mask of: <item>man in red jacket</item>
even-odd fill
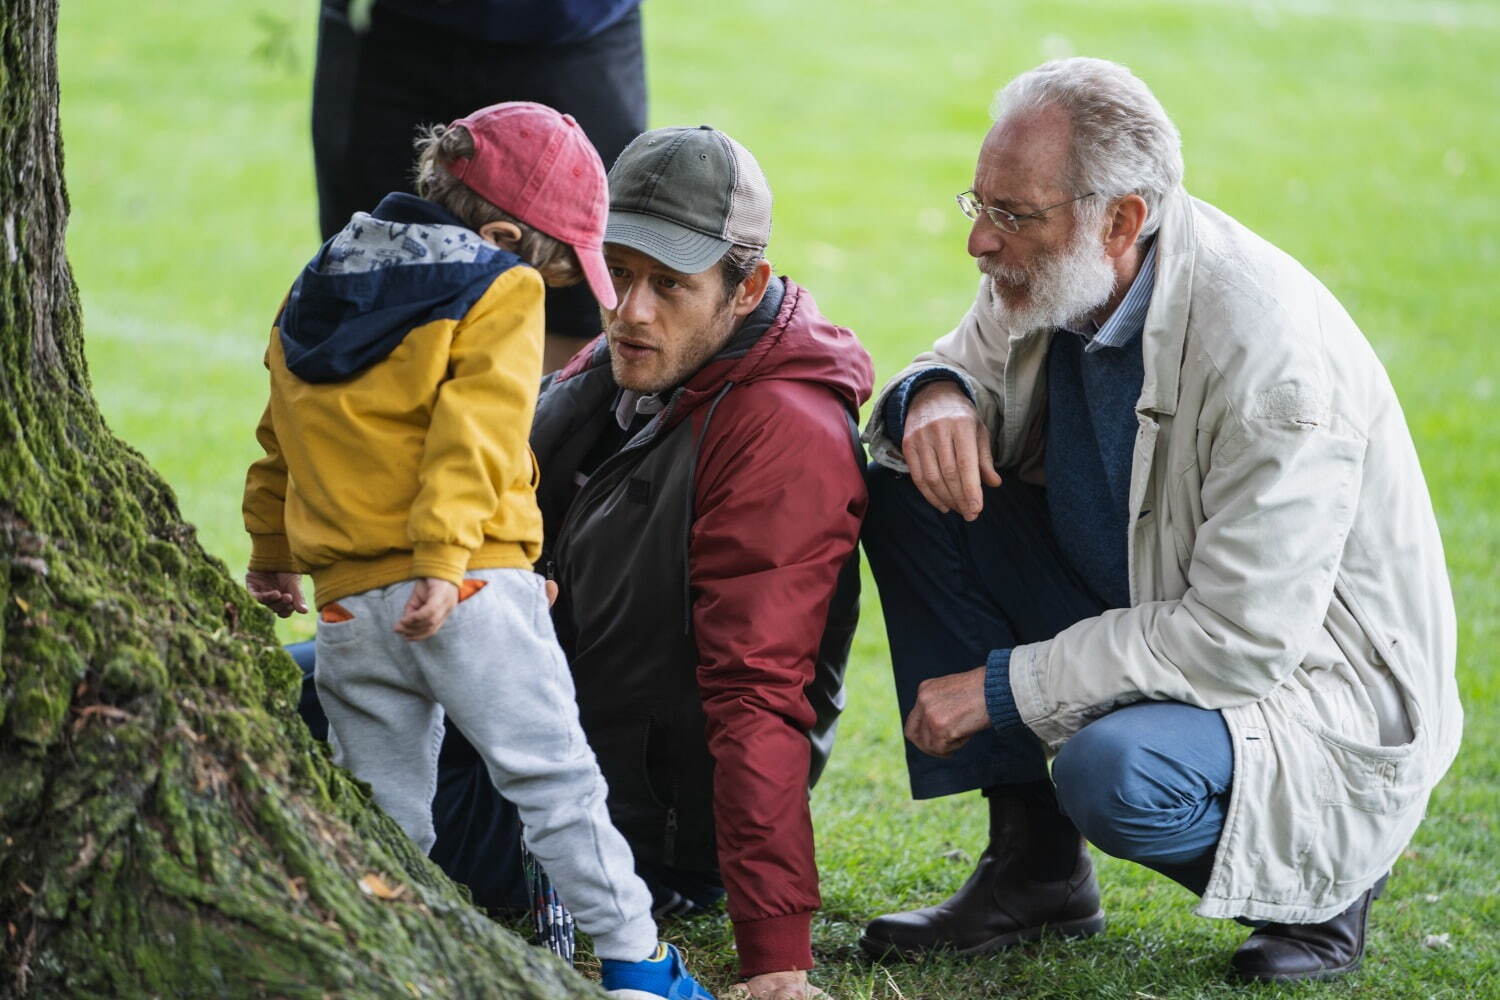
[[[858,602],[857,537],[867,498],[854,417],[873,386],[871,360],[852,333],[821,318],[808,291],[773,274],[763,255],[770,233],[771,192],[753,156],[724,133],[705,126],[648,131],[625,149],[610,173],[611,208],[604,249],[618,298],[604,334],[543,386],[531,440],[542,471],[538,492],[546,525],[545,559],[560,588],[553,618],[573,672],[583,725],[608,781],[610,811],[663,909],[701,904],[724,888],[749,996],[778,999],[818,995],[808,984],[811,916],[820,903],[807,792],[829,750]]]

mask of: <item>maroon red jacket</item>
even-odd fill
[[[669,867],[722,874],[744,975],[811,967],[810,923],[819,900],[808,792],[827,755],[843,696],[843,671],[858,612],[857,539],[867,500],[855,420],[874,378],[869,356],[852,333],[823,319],[806,289],[780,278],[722,351],[682,386],[661,396],[665,407],[642,426],[621,432],[615,412],[619,396],[602,337],[543,387],[531,441],[543,471],[538,493],[547,527],[546,554],[561,589],[553,620],[573,670],[583,724],[608,781],[610,814],[641,859]]]

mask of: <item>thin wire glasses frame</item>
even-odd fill
[[[1039,220],[1045,217],[1045,213],[1055,208],[1094,196],[1097,192],[1089,192],[1030,213],[1018,215],[996,207],[983,205],[979,200],[976,192],[972,188],[955,196],[957,204],[965,216],[971,220],[977,220],[982,211],[995,226],[1005,232],[1013,234],[1019,232],[1021,222],[1031,220]]]

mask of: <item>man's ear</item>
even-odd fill
[[[1131,194],[1121,198],[1111,211],[1108,220],[1108,229],[1105,236],[1105,253],[1112,258],[1120,258],[1135,244],[1146,221],[1148,211],[1146,203],[1139,195]]]
[[[521,230],[516,224],[504,221],[493,221],[480,227],[478,233],[485,241],[495,246],[512,251],[518,246],[521,236]]]
[[[732,301],[732,312],[738,317],[745,317],[759,305],[768,286],[772,271],[769,261],[762,259],[736,289]]]

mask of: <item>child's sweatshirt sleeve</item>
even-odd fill
[[[407,523],[413,548],[413,576],[462,581],[472,552],[483,542],[485,525],[495,515],[507,485],[531,482],[532,462],[528,439],[539,387],[543,339],[543,283],[537,270],[517,265],[499,276],[453,331],[447,380],[440,386],[427,433],[420,472],[420,485]]]
[[[287,470],[275,428],[272,407],[268,402],[256,431],[256,437],[266,454],[249,466],[242,505],[244,524],[251,537],[252,549],[248,569],[258,572],[296,572],[284,524],[284,509],[287,484]],[[269,370],[269,353],[265,361]]]

